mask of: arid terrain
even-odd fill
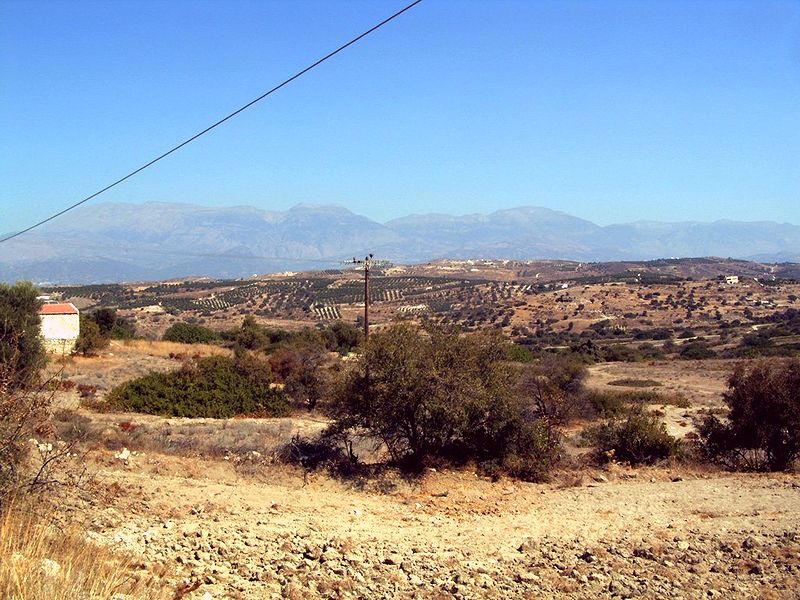
[[[85,471],[81,484],[58,493],[60,519],[78,526],[90,540],[128,555],[133,576],[157,580],[164,597],[213,598],[786,598],[800,598],[800,474],[735,474],[701,462],[672,460],[636,468],[612,460],[602,467],[592,460],[581,432],[592,423],[579,419],[562,428],[566,457],[546,483],[526,483],[507,477],[488,477],[476,467],[428,469],[413,477],[381,464],[382,450],[359,440],[354,452],[373,469],[345,475],[304,468],[280,458],[299,436],[312,439],[331,423],[323,412],[298,409],[285,418],[172,418],[115,411],[105,401],[113,387],[151,372],[170,372],[208,355],[232,355],[230,344],[183,344],[158,340],[171,323],[199,323],[221,332],[235,330],[249,314],[262,326],[298,331],[340,319],[354,323],[363,310],[363,283],[355,271],[221,281],[203,280],[134,285],[66,287],[49,291],[86,309],[107,305],[135,324],[137,335],[150,339],[114,340],[94,357],[73,356],[49,361],[47,374],[71,382],[54,390],[55,425],[63,440],[76,442],[70,468]],[[732,370],[762,356],[791,356],[798,348],[795,307],[800,285],[755,263],[693,261],[592,265],[560,262],[452,261],[412,267],[390,267],[372,277],[373,317],[376,327],[400,319],[434,323],[466,331],[495,326],[531,354],[522,361],[563,350],[588,358],[586,390],[604,393],[642,391],[645,408],[663,420],[669,434],[691,446],[706,414],[725,414],[723,398]],[[727,284],[722,276],[739,269],[740,281]],[[704,359],[684,350],[701,348]]]
[[[304,484],[302,475],[267,466],[255,476],[241,476],[228,462],[137,452],[124,461],[108,451],[92,453],[97,475],[97,499],[89,512],[83,502],[70,505],[71,517],[82,521],[93,540],[129,551],[141,561],[140,570],[165,573],[170,582],[197,588],[186,597],[241,598],[287,597],[296,598],[396,598],[660,597],[797,598],[800,569],[799,508],[800,482],[796,476],[729,475],[668,469],[612,469],[581,474],[551,485],[485,481],[469,471],[430,473],[413,483],[389,478],[365,489],[317,475]]]
[[[94,476],[82,494],[68,494],[64,501],[65,519],[81,525],[92,540],[132,555],[136,574],[159,574],[167,590],[184,589],[186,598],[404,598],[654,597],[796,598],[800,576],[800,477],[791,474],[747,475],[677,464],[636,469],[612,463],[604,470],[588,466],[559,470],[546,485],[480,477],[473,469],[428,471],[418,478],[405,478],[390,470],[370,478],[340,479],[275,463],[271,453],[298,433],[310,436],[325,427],[325,418],[313,414],[282,419],[181,419],[98,411],[80,406],[78,391],[58,392],[64,410],[56,414],[62,425],[78,429],[89,451],[83,459]],[[647,377],[687,396],[691,409],[675,409],[685,427],[674,426],[676,436],[691,430],[691,412],[720,405],[731,361],[668,361],[660,363],[601,363],[591,368],[587,386],[602,388],[619,377]],[[136,341],[115,343],[98,358],[68,360],[63,372],[74,380],[97,386],[100,397],[105,387],[148,370],[173,368],[177,351],[218,352],[219,348]]]

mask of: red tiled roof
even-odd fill
[[[39,311],[40,315],[75,314],[79,314],[78,310],[72,303],[51,303],[47,304],[43,304]]]

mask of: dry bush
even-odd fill
[[[0,363],[0,505],[7,494],[21,484],[23,478],[24,464],[31,450],[30,439],[50,435],[49,410],[52,392],[48,392],[49,382],[41,384],[23,386],[15,385],[15,377],[18,372],[15,356],[6,362]]]
[[[15,503],[9,503],[0,517],[0,597],[17,600],[47,600],[100,599],[123,597],[129,600],[168,598],[166,591],[154,576],[144,577],[134,572],[131,561],[91,542],[76,529],[62,529],[44,517]]]

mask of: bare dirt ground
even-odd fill
[[[430,472],[412,483],[390,476],[365,488],[314,474],[305,485],[302,473],[281,467],[267,468],[256,477],[242,477],[225,461],[200,461],[145,454],[122,460],[106,451],[92,456],[98,475],[94,504],[87,512],[85,503],[77,500],[65,509],[86,526],[92,539],[128,550],[141,558],[140,569],[165,572],[174,585],[185,582],[189,598],[582,598],[606,597],[681,598],[795,598],[800,590],[800,477],[793,475],[737,475],[674,469],[629,469],[613,466],[608,471],[563,475],[550,485],[486,480],[469,471]]]

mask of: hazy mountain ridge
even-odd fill
[[[236,277],[268,271],[335,267],[335,261],[370,253],[399,262],[420,262],[438,258],[498,258],[521,259],[556,258],[589,261],[640,260],[670,257],[711,256],[751,258],[764,262],[800,261],[800,226],[783,223],[730,221],[665,223],[644,221],[603,227],[565,213],[541,207],[524,207],[460,216],[438,214],[410,215],[382,224],[337,205],[298,205],[286,211],[266,211],[249,206],[213,207],[154,202],[142,204],[104,203],[80,208],[32,232],[6,243],[0,258],[0,280],[28,279],[52,282],[82,282],[155,279],[192,275]]]

